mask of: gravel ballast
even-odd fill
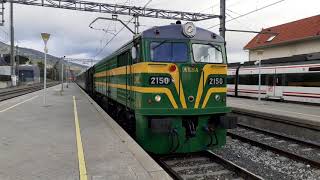
[[[299,179],[316,180],[320,180],[320,169],[311,167],[310,165],[295,161],[283,156],[277,154],[246,143],[244,143],[235,139],[228,138],[227,143],[225,147],[219,150],[215,150],[214,152],[248,170],[266,179],[272,179],[276,180],[283,179]]]

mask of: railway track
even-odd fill
[[[243,142],[246,142],[259,147],[270,150],[285,156],[292,159],[306,163],[315,167],[320,167],[320,144],[295,138],[282,134],[276,132],[272,132],[264,129],[261,129],[239,123],[238,128],[228,131],[227,135],[234,139],[237,139]]]
[[[198,153],[194,154],[182,155],[172,155],[163,157],[159,157],[155,158],[158,163],[175,179],[181,180],[206,179],[235,179],[239,180],[246,179],[244,180],[258,179],[262,179],[261,177],[256,175],[233,163],[210,151],[205,151]]]
[[[0,101],[3,101],[9,99],[26,94],[37,91],[43,89],[43,84],[41,83],[37,84],[35,84],[28,86],[19,87],[3,89],[0,92]],[[56,82],[49,82],[48,84],[47,82],[47,87],[51,87],[56,85],[60,83]]]

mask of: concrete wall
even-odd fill
[[[283,57],[287,57],[295,55],[311,53],[320,52],[320,40],[318,39],[316,40],[312,40],[299,42],[291,44],[282,45],[273,47],[263,48],[259,50],[264,50],[262,54],[258,55],[257,50],[250,50],[249,53],[249,60],[251,61],[255,61],[259,59],[259,58],[264,59],[274,58]]]

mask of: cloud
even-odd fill
[[[69,56],[76,57],[85,56],[85,58],[94,57],[99,50],[112,36],[101,31],[92,30],[88,26],[91,21],[100,16],[106,17],[111,15],[105,14],[67,10],[40,7],[19,5],[15,4],[14,12],[15,32],[15,36],[20,46],[36,49],[42,51],[43,47],[43,43],[40,37],[40,32],[48,32],[52,34],[49,44],[51,54],[58,56]],[[319,14],[320,1],[316,0],[300,1],[291,1],[287,0],[276,5],[257,12],[242,18],[227,23],[227,28],[232,29],[258,30],[268,27],[315,15]],[[203,0],[199,3],[193,0],[154,0],[149,5],[149,7],[155,8],[197,12],[219,14],[219,1]],[[229,55],[229,62],[244,61],[248,59],[247,54],[242,47],[256,34],[227,32],[226,38],[227,42],[227,48]],[[228,0],[227,5],[228,19],[253,10],[276,1],[276,0],[269,1],[235,0]],[[113,40],[97,58],[102,58],[111,53],[132,38],[132,34],[128,31],[124,30]],[[141,30],[157,25],[163,25],[175,22],[170,20],[144,18],[140,17],[140,22],[143,26],[140,27]],[[116,0],[117,4],[127,2],[129,5],[142,6],[149,0]],[[195,23],[199,26],[205,28],[219,23],[218,19]],[[9,23],[8,19],[9,11],[8,4],[6,4],[5,15],[5,25],[2,29],[8,32]],[[106,28],[110,22],[99,22],[94,25],[100,28]],[[0,31],[0,39],[4,40],[9,39],[7,34]],[[122,26],[118,23],[114,23],[111,27],[118,31]],[[96,1],[94,2],[99,2],[114,3],[114,0]],[[118,16],[122,19],[127,20],[131,17],[125,16]],[[218,33],[218,27],[209,30]]]

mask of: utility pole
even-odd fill
[[[225,33],[226,29],[225,24],[226,17],[225,14],[226,4],[226,0],[220,0],[220,29],[219,27],[220,36],[222,36],[225,40]]]
[[[11,0],[10,5],[10,44],[11,42],[10,47],[10,56],[11,72],[12,86],[15,86],[16,84],[16,80],[14,64],[15,64],[14,51],[14,33],[13,16],[13,3]]]

